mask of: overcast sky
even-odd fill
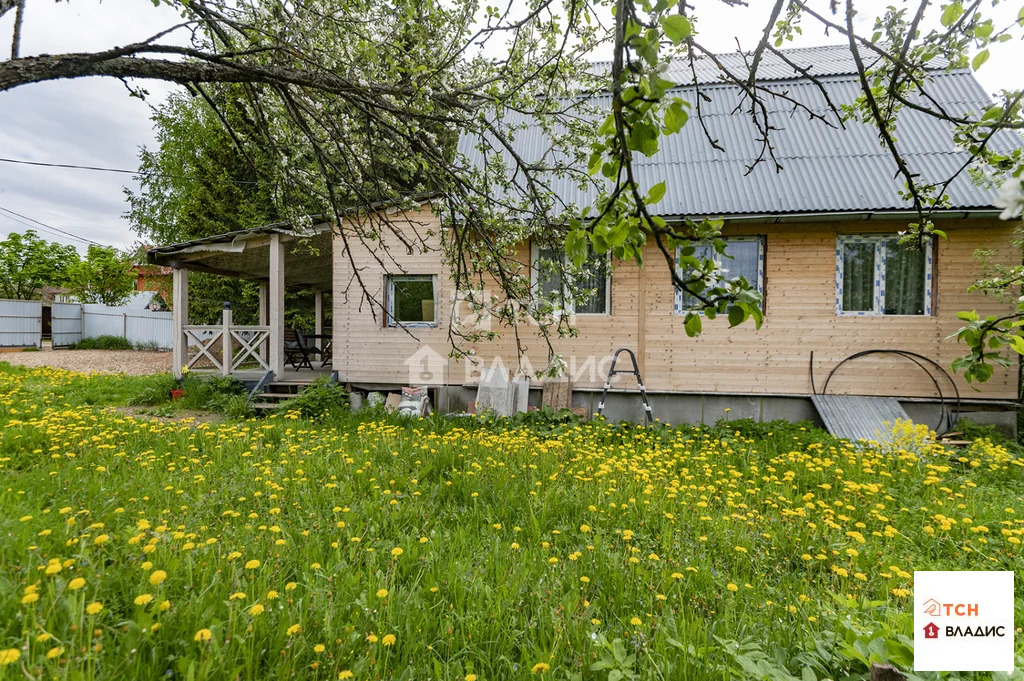
[[[143,84],[151,94],[146,102],[130,96],[121,81],[93,78],[34,84],[0,94],[0,157],[42,162],[135,169],[140,146],[154,144],[149,106],[160,102],[172,88],[156,81]],[[0,208],[26,216],[27,225],[0,209],[0,237],[32,227],[47,238],[85,248],[85,242],[51,232],[30,221],[36,220],[85,239],[126,249],[137,241],[122,213],[127,209],[122,187],[133,184],[129,175],[68,169],[39,168],[0,162]],[[166,5],[155,7],[150,0],[73,0],[58,3],[50,0],[28,2],[23,28],[22,55],[97,50],[145,38],[173,24],[179,17]],[[757,43],[769,0],[751,0],[749,9],[725,9],[716,2],[697,3],[703,42],[716,51],[735,50],[737,37],[745,49]],[[990,59],[976,75],[988,91],[1021,87],[1024,44],[1015,41],[994,48]],[[838,36],[827,36],[808,24],[799,46],[837,43]],[[7,51],[14,11],[0,20],[0,49]],[[878,9],[901,0],[871,1]],[[1003,3],[1005,11],[1015,11],[1010,3]]]

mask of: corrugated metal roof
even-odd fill
[[[844,438],[855,442],[862,439],[885,443],[891,439],[891,430],[897,419],[909,420],[908,415],[897,399],[890,397],[873,397],[846,395],[813,395],[812,400],[828,431],[837,437]]]
[[[714,55],[718,62],[705,55],[696,56],[692,63],[687,59],[670,63],[664,77],[679,84],[694,83],[715,83],[723,80],[723,67],[733,75],[744,76],[749,73],[749,66],[753,56],[752,52],[733,52]],[[857,73],[852,54],[846,45],[791,48],[781,50],[789,61],[814,76],[848,75]],[[776,54],[764,51],[759,63],[757,77],[759,81],[772,81],[796,79],[804,77],[800,71]],[[865,49],[861,54],[865,66],[870,70],[881,57]],[[608,72],[612,66],[610,61],[594,62],[593,72],[598,73]],[[933,68],[943,68],[946,63],[937,58],[928,64]]]
[[[743,96],[740,88],[719,82],[700,86],[702,116],[710,135],[725,149],[719,152],[708,142],[693,107],[690,121],[678,134],[661,137],[660,150],[653,158],[638,156],[634,161],[640,183],[648,187],[665,180],[669,189],[664,199],[654,207],[659,215],[734,215],[906,210],[912,205],[900,197],[905,185],[873,125],[853,121],[841,122],[829,107],[818,85],[806,79],[791,80],[797,74],[774,55],[767,55],[758,76],[764,73],[765,87],[803,103],[830,122],[831,127],[780,98],[766,99],[775,157],[784,170],[777,172],[770,158],[750,170],[762,147],[748,109],[738,108]],[[925,113],[904,109],[898,118],[897,143],[910,168],[924,182],[942,182],[961,167],[969,156],[953,144],[951,126]],[[785,51],[795,62],[813,64],[823,89],[837,106],[854,102],[861,91],[848,49],[833,47]],[[976,114],[989,106],[988,97],[969,71],[934,72],[928,93],[952,115]],[[512,113],[503,122],[524,127],[515,136],[516,152],[528,163],[552,158],[549,138],[523,115]],[[990,209],[996,192],[981,189],[963,172],[947,189],[951,209]],[[595,185],[582,190],[574,180],[551,178],[552,189],[564,201],[583,208],[598,195]],[[471,164],[482,165],[484,156],[476,148],[479,138],[463,135],[458,148]],[[1022,146],[1022,137],[1007,131],[995,135],[988,146],[1006,151]],[[696,105],[696,89],[693,85],[674,89],[673,94]],[[600,110],[610,109],[611,96],[603,92],[588,101]],[[724,55],[723,60],[739,61],[739,55]]]

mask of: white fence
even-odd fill
[[[173,328],[172,313],[168,311],[153,311],[143,308],[112,307],[101,304],[53,303],[51,307],[51,328],[54,348],[66,347],[84,339],[107,335],[118,336],[126,339],[134,345],[149,345],[164,349],[171,349],[173,342]],[[0,347],[41,347],[42,327],[42,306],[40,301],[0,300]]]
[[[146,309],[133,309],[121,307],[111,307],[100,304],[84,304],[80,306],[82,311],[82,338],[91,338],[107,335],[123,337],[133,344],[153,345],[163,349],[171,349],[173,342],[173,330],[172,313],[168,311],[153,311]]]
[[[83,331],[82,306],[76,303],[66,303],[54,302],[51,306],[51,330],[52,346],[56,348],[69,346],[81,340]]]
[[[13,300],[0,300],[0,347],[41,347],[42,325],[42,307],[40,301]]]

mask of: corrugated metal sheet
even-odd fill
[[[815,77],[856,73],[855,65],[850,50],[844,45],[788,48],[782,51],[790,61]],[[723,71],[711,58],[702,55],[695,58],[692,65],[688,59],[670,63],[665,77],[678,83],[691,83],[695,81],[699,83],[709,83],[720,82],[723,78]],[[765,51],[762,56],[758,69],[758,80],[765,81],[792,80],[803,77],[802,73],[773,53]],[[741,77],[748,74],[753,52],[734,52],[716,55],[718,62],[731,74]],[[880,57],[864,49],[861,56],[866,67],[870,69]],[[611,61],[601,61],[594,64],[594,73],[602,73],[611,70]],[[935,68],[943,68],[946,63],[937,58],[929,64]]]
[[[84,304],[82,308],[82,338],[92,338],[105,335],[113,335],[122,337],[134,344],[155,345],[160,348],[170,349],[173,344],[173,317],[170,311],[153,311],[146,309],[136,309],[128,307],[111,307],[101,304]]]
[[[828,431],[837,437],[844,438],[855,442],[861,439],[887,443],[891,438],[891,427],[895,424],[897,419],[910,420],[907,414],[896,398],[843,395],[813,395],[812,400]]]
[[[42,319],[42,309],[40,301],[15,300],[0,300],[0,347],[41,347]]]
[[[53,347],[65,347],[78,342],[82,339],[83,326],[82,311],[82,305],[78,303],[56,303],[51,304],[51,330]]]
[[[782,171],[777,172],[770,158],[750,169],[762,146],[741,89],[721,83],[700,86],[703,122],[724,151],[712,148],[692,108],[690,122],[678,134],[661,137],[661,147],[656,156],[636,158],[637,177],[645,187],[666,180],[669,192],[655,208],[659,215],[735,215],[904,210],[912,206],[900,196],[905,186],[889,153],[882,145],[874,125],[850,121],[843,124],[830,109],[817,85],[806,80],[777,81],[787,76],[778,58],[765,62],[766,73],[776,79],[764,86],[808,105],[832,125],[816,120],[781,98],[767,99],[771,143]],[[896,133],[897,143],[909,166],[922,182],[942,182],[959,170],[969,156],[953,144],[951,126],[925,113],[906,109],[901,112]],[[847,51],[841,47],[791,51],[816,64],[823,88],[837,106],[854,102],[861,90]],[[953,115],[977,113],[989,105],[985,92],[969,71],[935,72],[928,93]],[[509,113],[502,124],[522,126],[515,137],[516,152],[529,163],[566,157],[553,153],[550,138],[521,114]],[[977,187],[964,172],[947,189],[951,209],[990,209],[996,192]],[[589,205],[597,194],[597,186],[581,189],[576,179],[550,177],[550,187],[563,202],[581,207]],[[467,162],[480,168],[484,163],[478,137],[464,135],[458,145]],[[993,136],[991,149],[1008,151],[1022,146],[1022,137],[1009,131]],[[599,111],[610,109],[610,94],[600,94],[587,101]],[[698,101],[694,86],[676,88],[674,94],[694,104]],[[499,155],[509,165],[512,157],[499,149],[490,151],[492,161]]]

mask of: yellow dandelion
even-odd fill
[[[4,666],[9,665],[17,661],[21,656],[21,652],[17,649],[12,648],[8,649],[0,650],[0,666]]]
[[[550,670],[550,665],[546,663],[542,662],[538,662],[532,667],[531,672],[533,674],[544,674]]]
[[[150,574],[149,581],[151,585],[158,585],[162,583],[166,580],[167,576],[166,572],[162,570],[157,570]]]
[[[738,586],[734,583],[731,582],[727,584],[726,588],[730,591],[734,592],[738,591]]]
[[[294,625],[289,626],[285,633],[289,636],[293,636],[301,631],[301,625],[297,624],[292,624]]]
[[[402,548],[400,547],[395,547],[391,550],[391,554],[394,558],[395,557],[401,556],[404,552]]]
[[[386,634],[381,640],[381,644],[385,646],[392,646],[396,641],[396,636],[393,634]]]
[[[212,630],[204,628],[196,632],[194,636],[194,641],[199,642],[209,642],[212,638]]]
[[[254,569],[259,568],[261,564],[259,560],[253,560],[249,561],[245,563],[245,569]]]
[[[90,615],[95,615],[99,613],[103,610],[103,605],[99,602],[91,602],[86,608],[86,613]]]
[[[86,585],[86,580],[80,577],[74,579],[70,581],[68,585],[68,589],[72,591],[78,590],[82,588]]]
[[[255,616],[262,615],[265,611],[265,607],[261,604],[257,603],[252,605],[249,610],[250,615]]]
[[[134,599],[134,603],[139,606],[144,606],[148,604],[153,600],[153,596],[150,594],[141,594]]]

